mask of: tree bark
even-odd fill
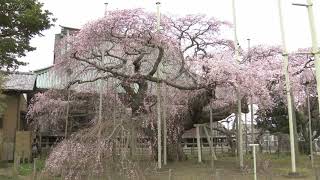
[[[204,108],[209,105],[211,99],[215,98],[214,88],[208,88],[206,89],[198,90],[194,95],[189,98],[186,107],[182,109],[178,115],[174,117],[167,117],[172,119],[175,125],[174,130],[171,129],[172,133],[168,132],[168,143],[167,147],[168,155],[168,160],[181,160],[185,159],[185,155],[183,153],[183,149],[180,144],[182,140],[182,136],[185,131],[194,128],[194,124],[201,124],[210,122],[210,111],[208,110],[204,111]],[[138,82],[139,86],[138,91],[134,92],[133,88],[127,82],[123,82],[122,85],[126,91],[125,97],[122,94],[122,99],[126,101],[123,102],[132,109],[132,113],[133,117],[138,116],[142,113],[149,113],[145,106],[144,101],[147,96],[147,92],[148,86],[145,81]],[[216,122],[226,118],[231,114],[237,111],[236,104],[229,104],[228,106],[216,108],[214,106],[212,110],[213,114],[212,122]],[[145,134],[150,137],[151,141],[156,139],[151,137],[154,136],[156,132],[153,132],[149,129],[145,129]],[[248,112],[248,108],[247,103],[244,97],[241,102],[243,105],[241,111],[244,112]],[[233,152],[234,147],[232,142],[229,142]],[[157,153],[156,147],[154,147],[153,152]]]

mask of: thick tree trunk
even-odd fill
[[[210,122],[210,114],[209,110],[204,112],[204,108],[210,104],[210,100],[214,98],[214,89],[203,89],[196,92],[195,95],[190,97],[187,104],[176,117],[170,117],[174,122],[174,127],[172,127],[171,132],[168,132],[168,160],[181,160],[185,159],[185,155],[183,154],[183,150],[180,144],[182,137],[183,133],[187,130],[194,128],[194,124],[201,124]],[[144,82],[139,82],[139,88],[138,92],[134,92],[132,88],[127,83],[123,82],[122,85],[127,93],[122,98],[127,105],[132,109],[132,116],[138,116],[142,113],[148,113],[148,109],[146,109],[144,102],[147,95],[147,84]],[[213,122],[215,122],[224,119],[234,112],[236,112],[236,104],[231,104],[227,106],[220,108],[213,108]],[[154,142],[156,139],[151,136],[155,136],[155,132],[149,129],[145,129],[145,134],[150,137],[153,145],[156,146]],[[245,97],[242,101],[243,107],[241,112],[247,112],[248,108]],[[234,147],[232,142],[229,142],[233,152]],[[153,152],[157,153],[156,147],[153,147]],[[169,125],[167,129],[170,129]]]
[[[176,117],[179,119],[183,126],[184,130],[187,130],[192,129],[194,124],[200,124],[209,123],[210,121],[210,113],[209,109],[205,111],[204,110],[205,107],[209,105],[211,99],[215,97],[212,90],[202,90],[198,92],[188,100],[187,108],[186,109],[183,113],[179,114],[180,117]],[[216,122],[224,119],[237,110],[235,104],[230,104],[226,106],[217,108],[213,107],[212,108],[213,118],[213,122]],[[248,112],[248,106],[245,98],[243,98],[242,103],[242,110],[243,114]]]

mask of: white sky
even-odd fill
[[[29,71],[45,67],[52,65],[53,57],[54,35],[60,32],[60,25],[79,28],[88,21],[104,16],[104,3],[109,2],[108,10],[116,9],[139,8],[144,8],[150,11],[156,11],[155,0],[38,0],[44,3],[44,8],[52,12],[57,19],[56,26],[48,30],[43,32],[44,36],[32,39],[31,44],[38,48],[33,52],[29,53],[22,60],[28,62],[28,65],[19,69],[21,71]],[[259,44],[280,45],[281,41],[278,14],[278,0],[236,0],[238,37],[240,44],[243,48],[247,47],[247,38],[251,38],[251,45]],[[221,20],[232,22],[232,11],[231,0],[161,0],[161,12],[173,14],[194,14],[203,13]],[[283,0],[283,12],[284,16],[286,37],[288,49],[292,51],[298,48],[310,47],[311,43],[309,28],[307,8],[290,5],[294,2],[305,3],[305,0]],[[314,0],[314,5],[315,19],[318,35],[318,42],[320,42],[320,0]],[[230,37],[233,37],[232,31],[230,31]]]

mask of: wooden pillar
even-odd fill
[[[211,153],[212,159],[213,160],[217,160],[214,150],[213,143],[211,140],[209,133],[206,126],[203,126],[204,131],[207,137],[207,138],[209,145]]]
[[[20,100],[21,96],[19,93],[17,101],[17,115],[16,113],[17,117],[17,127],[16,131],[20,131],[21,127],[20,114],[20,105],[21,101]]]

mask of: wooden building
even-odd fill
[[[26,73],[16,72],[12,73],[5,73],[5,81],[3,89],[5,109],[0,114],[0,160],[14,160],[14,153],[18,153],[20,157],[29,158],[31,151],[31,132],[27,131],[27,125],[26,116],[28,103],[34,90],[36,77],[33,73]]]

